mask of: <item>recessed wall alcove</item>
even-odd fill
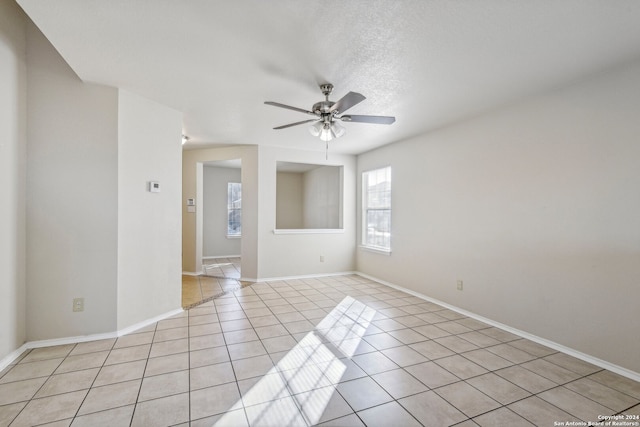
[[[278,161],[277,165],[276,204],[276,230],[339,230],[343,228],[343,167],[302,163],[282,162]]]

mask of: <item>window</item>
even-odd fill
[[[391,166],[387,167],[365,172],[363,174],[363,246],[384,251],[390,252],[391,248]]]
[[[227,208],[228,212],[227,231],[227,237],[237,237],[241,236],[241,203],[242,199],[241,194],[241,183],[230,183],[228,185],[228,189]]]

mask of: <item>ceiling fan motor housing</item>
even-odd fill
[[[319,115],[325,114],[329,114],[331,113],[330,108],[336,103],[328,100],[327,101],[323,101],[315,103],[312,108],[312,112]]]

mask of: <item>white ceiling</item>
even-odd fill
[[[324,151],[324,143],[310,135],[304,125],[276,131],[273,127],[310,118],[298,112],[263,105],[264,101],[275,101],[306,109],[323,99],[317,85],[328,81],[336,86],[330,100],[337,100],[349,91],[361,92],[368,98],[348,112],[354,114],[395,115],[398,121],[390,126],[346,122],[347,135],[330,144],[331,152],[360,153],[381,145],[411,137],[481,113],[542,90],[554,88],[640,57],[640,1],[632,0],[467,0],[325,0],[321,1],[285,0],[16,0],[83,80],[119,87],[137,93],[184,112],[184,131],[190,138],[187,148],[236,144],[261,144]]]

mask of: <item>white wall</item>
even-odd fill
[[[323,166],[306,172],[303,179],[304,191],[303,211],[304,217],[304,228],[329,229],[340,229],[342,213],[340,210],[341,205],[340,200],[342,198],[341,173],[340,168]]]
[[[218,167],[211,165],[204,165],[203,174],[204,187],[203,192],[204,213],[203,218],[203,257],[239,256],[241,249],[241,238],[227,238],[228,213],[227,204],[228,183],[232,182],[237,183],[241,182],[241,168]]]
[[[304,210],[303,195],[304,191],[303,182],[303,173],[295,172],[277,172],[276,193],[276,228],[281,229],[300,229],[304,228],[304,219],[303,214]]]
[[[12,0],[0,0],[0,77],[0,148],[0,237],[0,307],[0,360],[18,348],[25,340],[26,334],[25,295],[26,291],[25,270],[25,228],[26,154],[26,18]]]
[[[258,172],[259,176],[258,233],[258,279],[354,271],[355,266],[355,187],[355,156],[329,154],[329,161],[325,160],[323,153],[317,152],[260,146],[259,151],[259,161]],[[273,234],[276,227],[276,167],[279,162],[290,162],[343,166],[344,215],[344,230],[336,234],[325,234],[320,232],[313,234]],[[320,263],[320,256],[325,256],[325,261]],[[243,171],[248,168],[243,161]]]
[[[117,325],[120,329],[179,308],[181,304],[181,268],[180,264],[181,214],[180,204],[182,171],[181,144],[182,113],[120,89],[118,100],[118,190],[117,195],[118,217],[118,299]],[[148,181],[159,181],[160,193],[148,192]]]
[[[198,273],[201,269],[198,258],[198,214],[202,215],[200,200],[196,200],[197,213],[187,213],[185,199],[197,197],[197,185],[198,165],[211,161],[241,158],[242,164],[243,205],[242,262],[242,277],[247,280],[300,275],[324,274],[355,270],[355,156],[331,155],[327,163],[322,153],[269,147],[242,146],[196,150],[186,150],[183,154],[183,271]],[[337,234],[307,234],[277,235],[272,232],[276,227],[276,166],[278,161],[344,166],[344,231]],[[320,255],[325,255],[325,262],[319,262]]]
[[[27,171],[27,339],[31,341],[114,331],[116,326],[117,183],[117,92],[114,88],[82,83],[38,29],[29,21],[27,35],[28,166]],[[85,312],[72,313],[72,298],[85,297]]]
[[[388,256],[358,250],[358,270],[640,373],[640,340],[636,339],[640,322],[638,315],[640,264],[640,142],[640,62],[627,67],[539,96],[497,112],[426,135],[392,145],[358,156],[358,172],[386,165],[392,165],[392,255]],[[456,280],[464,280],[464,291],[456,291]]]
[[[181,114],[136,96],[104,86],[84,83],[79,79],[41,33],[11,0],[0,0],[0,190],[0,357],[0,361],[26,342],[109,332],[180,307],[180,248]],[[146,199],[146,181],[139,181],[141,177],[163,181],[163,193],[157,199]],[[85,312],[72,313],[72,299],[85,298]],[[118,307],[117,292],[122,300]]]
[[[132,94],[103,86],[82,82],[30,20],[27,26],[27,163],[26,197],[26,339],[30,341],[112,332],[180,307],[181,297],[180,260],[181,114]],[[153,195],[146,191],[149,180],[161,180],[162,193]],[[85,311],[77,313],[72,312],[72,299],[78,297],[85,298]],[[19,288],[7,300],[17,299],[16,310],[7,312],[20,320]],[[14,196],[16,209],[20,210],[20,199]],[[19,275],[19,260],[12,274]],[[18,323],[14,333],[21,334],[21,327]],[[13,187],[19,186],[19,171]],[[19,258],[19,238],[15,252]],[[20,233],[19,219],[15,232]]]

